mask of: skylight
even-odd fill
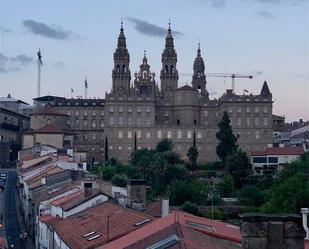
[[[134,226],[140,226],[151,221],[151,219],[145,219],[145,220],[135,223]]]
[[[102,236],[100,235],[96,235],[87,239],[89,241],[91,241],[100,237]]]
[[[95,234],[95,231],[91,231],[93,232],[90,232],[86,234],[83,236],[84,238],[89,236]]]
[[[179,240],[178,236],[174,235],[171,236],[161,241],[146,248],[147,249],[164,249],[168,248],[173,245],[174,245],[179,242]]]
[[[205,230],[209,232],[216,232],[216,229],[212,226],[204,224],[196,223],[188,221],[186,221],[186,224],[190,225],[191,227],[195,227]]]

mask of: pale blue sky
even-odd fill
[[[175,45],[178,55],[178,69],[180,73],[191,73],[198,40],[200,41],[207,72],[252,74],[256,77],[252,80],[240,79],[236,81],[236,91],[241,94],[244,88],[255,94],[260,91],[263,81],[267,80],[274,97],[274,113],[287,116],[289,121],[301,118],[309,119],[309,0],[163,0],[149,1],[127,0],[111,1],[93,0],[89,1],[73,0],[34,1],[0,0],[0,96],[10,93],[15,97],[30,102],[36,94],[37,76],[37,66],[32,60],[40,46],[43,56],[42,83],[42,95],[49,94],[70,97],[70,90],[72,86],[75,95],[83,95],[83,80],[87,75],[89,84],[88,97],[104,97],[105,92],[111,89],[111,72],[113,65],[113,55],[116,45],[121,18],[123,17],[127,43],[131,58],[130,67],[132,74],[137,70],[142,60],[143,50],[147,50],[148,61],[156,75],[158,83],[161,64],[161,55],[164,45],[164,37],[160,28],[166,28],[170,17],[173,29],[181,33],[175,40]],[[208,88],[212,98],[220,96],[230,85],[230,79],[208,78]],[[190,77],[181,76],[179,83],[181,85],[191,81]]]

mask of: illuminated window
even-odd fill
[[[177,132],[177,136],[180,140],[182,137],[182,132],[180,131]]]
[[[187,138],[190,139],[192,138],[192,131],[188,131],[187,134]]]
[[[118,131],[118,138],[123,138],[123,131]]]
[[[171,139],[172,137],[172,131],[168,131],[167,134],[167,138]]]
[[[127,139],[132,139],[132,131],[128,131],[127,137],[129,138]]]
[[[149,138],[147,139],[151,138],[151,133],[150,132],[146,132],[146,138]]]
[[[201,139],[202,138],[202,134],[199,130],[197,133],[197,139]]]
[[[160,130],[158,131],[157,132],[157,138],[160,139],[162,138],[162,131]]]
[[[141,138],[142,136],[141,130],[138,130],[137,133],[137,138]]]

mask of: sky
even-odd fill
[[[41,95],[53,95],[71,97],[71,87],[74,91],[73,97],[84,95],[84,78],[88,79],[88,96],[92,98],[104,98],[106,92],[110,91],[112,83],[113,54],[116,48],[121,19],[123,20],[127,44],[131,59],[130,66],[133,81],[133,73],[138,70],[145,50],[150,64],[158,83],[161,66],[161,56],[164,46],[166,31],[169,21],[174,32],[175,46],[178,56],[179,86],[191,83],[191,77],[186,75],[192,73],[193,62],[196,55],[198,40],[200,42],[207,73],[235,73],[245,75],[254,75],[253,79],[236,79],[236,93],[242,94],[245,88],[254,94],[259,93],[265,79],[273,95],[273,113],[280,115],[285,115],[288,121],[302,119],[309,120],[309,0],[158,0],[154,1],[128,0],[92,0],[86,1],[78,0],[28,1],[14,0],[0,0],[0,96],[5,96],[9,93],[14,97],[32,104],[32,100],[37,94],[37,72],[36,53],[40,47],[43,57]],[[217,78],[207,77],[207,88],[212,99],[220,97],[231,84],[230,78]]]

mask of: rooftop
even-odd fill
[[[94,248],[106,244],[107,240],[112,241],[133,231],[151,221],[151,217],[139,212],[117,205],[106,202],[57,222],[54,227],[56,232],[69,247],[73,249],[79,249]],[[109,235],[107,238],[107,230]],[[107,229],[108,224],[109,224],[109,229]],[[122,248],[120,247],[112,247],[115,248]],[[109,223],[107,223],[108,219]]]
[[[252,152],[251,156],[259,156],[276,155],[300,155],[304,154],[304,149],[301,147],[286,147],[282,148],[278,147],[273,147],[271,148],[266,148],[266,150],[262,151]]]

